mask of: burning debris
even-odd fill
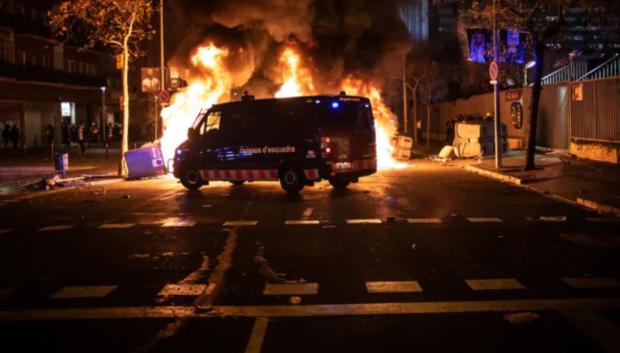
[[[248,90],[258,98],[285,97],[320,94],[332,94],[343,91],[350,95],[370,97],[376,122],[378,168],[383,169],[405,166],[393,159],[394,149],[390,142],[397,131],[396,118],[384,102],[381,92],[394,65],[409,48],[408,33],[400,20],[397,1],[378,2],[372,1],[343,1],[336,4],[330,1],[308,0],[289,2],[270,0],[248,1],[218,1],[200,4],[204,9],[196,9],[197,3],[183,0],[176,0],[174,5],[181,28],[192,28],[185,41],[179,44],[176,55],[169,63],[173,72],[179,73],[188,83],[187,87],[173,96],[171,105],[162,110],[164,130],[160,143],[165,162],[173,158],[174,149],[186,139],[187,131],[200,111],[216,103],[234,99],[234,91]]]

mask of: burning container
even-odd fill
[[[128,171],[128,178],[134,178],[151,177],[165,174],[166,171],[161,150],[157,145],[151,145],[128,151],[125,154],[125,158]]]

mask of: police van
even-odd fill
[[[374,120],[369,99],[362,97],[347,96],[343,93],[338,96],[310,96],[276,99],[255,99],[246,95],[241,101],[218,104],[200,112],[192,127],[188,129],[188,139],[176,149],[174,160],[174,174],[187,189],[197,189],[211,181],[227,181],[239,186],[247,181],[279,181],[283,189],[292,193],[296,193],[320,180],[328,180],[333,187],[340,189],[358,181],[359,177],[370,175],[377,171]]]

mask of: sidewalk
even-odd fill
[[[54,161],[48,156],[46,151],[33,149],[27,151],[25,155],[23,151],[0,151],[0,195],[12,194],[20,192],[20,186],[38,181],[44,177],[55,175]],[[87,151],[86,156],[79,156],[76,150],[69,157],[69,166],[67,176],[72,178],[84,175],[96,175],[109,174],[114,175],[117,171],[119,155],[120,151],[111,149],[107,158],[104,149],[98,149],[94,148]]]
[[[524,154],[520,152],[509,155],[503,160],[501,173],[495,170],[495,162],[493,158],[486,158],[480,161],[471,161],[464,168],[468,171],[506,182],[511,183],[565,202],[582,206],[596,211],[603,214],[610,214],[620,217],[620,165],[616,165],[573,158],[567,155],[550,153],[536,155],[536,164],[538,168],[532,171],[523,171]]]

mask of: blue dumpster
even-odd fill
[[[66,177],[66,172],[68,171],[69,161],[69,157],[67,153],[57,153],[55,156],[55,168],[56,172],[64,177],[65,175]]]
[[[165,174],[165,167],[162,154],[160,148],[157,146],[149,146],[127,151],[125,155],[126,164],[128,172],[128,177],[133,179],[134,178],[151,177]]]

